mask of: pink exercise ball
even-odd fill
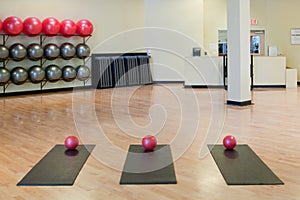
[[[30,18],[26,18],[23,23],[24,27],[23,28],[23,32],[27,35],[31,36],[35,36],[41,33],[42,29],[42,23],[38,18],[34,17],[28,17]]]
[[[92,34],[93,32],[93,26],[91,22],[90,21],[86,19],[81,19],[83,20],[79,20],[76,24],[77,27],[76,32],[77,34],[83,37],[86,37]]]
[[[3,29],[5,34],[12,35],[12,36],[19,35],[23,30],[23,23],[21,19],[15,16],[11,16],[9,17],[8,17],[4,20],[3,25]]]
[[[68,37],[74,35],[76,32],[77,27],[74,21],[69,19],[64,19],[66,20],[61,21],[60,26],[60,32],[63,36]]]
[[[44,19],[42,23],[42,30],[45,35],[49,36],[53,36],[58,34],[60,30],[60,23],[56,18],[52,17],[47,17],[49,18]]]

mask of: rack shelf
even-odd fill
[[[76,74],[76,78],[72,81],[66,81],[62,78],[54,82],[49,82],[45,75],[43,80],[39,83],[32,83],[28,77],[26,82],[20,85],[16,84],[10,79],[8,82],[0,84],[0,96],[17,95],[21,93],[36,93],[48,91],[63,90],[65,89],[68,90],[71,88],[88,87],[91,85],[91,67],[88,66],[89,70],[89,74],[86,79],[81,81],[77,79],[78,74]],[[23,67],[28,73],[28,70],[31,66],[36,65],[42,67],[44,71],[46,67],[46,63],[58,65],[62,70],[63,66],[70,65],[76,70],[76,67],[83,65],[86,66],[89,61],[91,56],[84,58],[80,58],[77,56],[75,56],[70,59],[65,59],[60,56],[52,60],[47,59],[44,55],[40,59],[34,60],[29,59],[28,54],[23,60],[19,61],[14,60],[10,57],[0,62],[1,64],[0,68],[6,68],[12,71],[16,66]],[[75,47],[76,45],[74,41],[76,37],[76,44],[82,43],[85,44],[89,40],[92,35],[90,35],[83,37],[80,35],[73,35],[66,37],[60,34],[51,37],[43,34],[41,34],[34,36],[30,36],[22,34],[16,36],[12,36],[1,33],[0,37],[2,37],[2,45],[6,46],[14,41],[19,41],[14,43],[19,43],[24,44],[29,38],[31,43],[37,43],[42,46],[48,43],[53,43],[55,42],[46,42],[47,38],[53,40],[59,37],[60,41],[55,43],[59,46],[63,43],[67,42],[72,43]],[[14,40],[9,39],[14,38]],[[32,42],[34,40],[37,42]],[[82,38],[82,41],[79,39]],[[53,85],[53,88],[50,86]]]

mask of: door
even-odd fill
[[[250,53],[253,55],[257,55],[264,56],[265,54],[265,31],[263,30],[251,30],[250,35]]]
[[[263,56],[265,55],[265,30],[251,30],[250,33],[250,53],[254,55],[258,55]],[[227,53],[227,30],[218,30],[218,50],[219,56],[226,55]]]

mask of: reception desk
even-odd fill
[[[223,57],[219,56],[212,57],[206,56],[200,57],[190,57],[186,58],[184,70],[184,82],[185,86],[223,86],[223,73],[224,75],[223,66]],[[286,86],[286,57],[282,56],[271,57],[267,56],[253,56],[253,86]]]
[[[253,70],[254,78],[253,80],[254,86],[285,86],[286,84],[285,76],[286,70],[286,57],[282,56],[268,57],[270,56],[254,56],[253,63],[254,67]]]
[[[204,56],[200,57],[190,57],[186,59],[184,70],[184,78],[185,78],[184,82],[185,86],[222,86],[223,84],[223,57],[215,57]]]

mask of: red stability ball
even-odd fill
[[[64,144],[67,149],[76,149],[79,143],[79,141],[77,137],[75,136],[69,136],[65,139]]]
[[[225,148],[230,150],[235,148],[235,147],[237,143],[235,137],[231,135],[227,135],[229,136],[225,136],[223,140],[223,144]]]
[[[144,148],[144,149],[149,151],[154,150],[154,149],[156,146],[157,145],[157,141],[155,137],[151,135],[149,135],[145,136],[142,140],[142,145]]]
[[[74,35],[76,32],[77,27],[74,21],[70,20],[71,19],[68,19],[61,21],[60,26],[60,32],[63,36],[68,37]]]
[[[79,20],[76,24],[77,28],[76,29],[76,33],[81,36],[84,37],[86,37],[92,34],[93,30],[93,26],[91,22],[90,21],[86,19],[81,19],[83,20]]]
[[[60,30],[60,23],[56,18],[52,17],[47,17],[49,18],[44,19],[42,23],[42,30],[45,35],[49,36],[53,36],[58,34]]]
[[[15,16],[10,16],[5,19],[3,23],[3,27],[4,33],[10,35],[14,36],[15,35],[19,35],[23,30],[23,23],[21,19]]]
[[[42,29],[43,28],[42,23],[38,18],[34,17],[28,17],[30,18],[26,18],[23,23],[24,27],[23,28],[23,32],[27,35],[31,36],[35,36],[41,33]]]

